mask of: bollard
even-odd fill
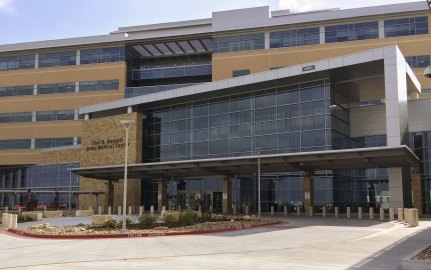
[[[351,217],[351,207],[347,207],[346,214],[346,216],[349,220]]]
[[[398,222],[403,222],[404,219],[403,214],[404,213],[403,208],[398,208],[397,210],[398,214],[397,212],[398,218]]]
[[[13,214],[12,216],[11,227],[13,229],[17,228],[17,220],[18,216],[17,214]]]
[[[358,207],[358,219],[362,219],[363,218],[362,213],[363,213],[362,208],[363,207]]]
[[[153,216],[154,216],[154,207],[155,206],[151,205],[150,210],[150,215]]]
[[[408,222],[408,223],[410,227],[414,227],[417,226],[416,223],[415,219],[416,215],[414,209],[408,209],[408,215],[407,213],[408,219],[407,218]]]
[[[275,215],[274,214],[274,206],[271,206],[271,216]]]
[[[284,216],[287,216],[287,206],[282,207],[284,208]]]
[[[245,215],[248,215],[249,213],[249,209],[248,204],[245,208]]]
[[[112,207],[110,206],[108,206],[108,215],[111,215],[112,213]]]
[[[300,209],[301,208],[297,207],[297,215],[299,218],[300,214]]]
[[[414,208],[414,212],[415,226],[419,226],[419,213],[418,209]]]
[[[404,219],[403,220],[408,223],[409,216],[408,215],[408,209],[406,208],[403,209],[403,213]]]
[[[389,208],[389,221],[394,221],[395,217],[394,219],[394,208]]]
[[[237,208],[235,205],[233,208],[233,214],[236,215],[237,213]],[[200,208],[201,208],[201,207],[200,206]]]
[[[335,207],[334,217],[337,218],[339,217],[339,207]]]
[[[118,210],[117,215],[121,215],[122,213],[122,207],[120,206],[118,206]]]
[[[380,207],[380,220],[383,221],[385,220],[385,213],[384,208]]]
[[[5,213],[8,213],[8,207],[6,205],[5,209]]]
[[[2,216],[2,226],[5,227],[6,227],[7,215],[7,213],[3,213]]]
[[[12,218],[13,214],[8,214],[6,226],[8,228],[12,228]]]
[[[43,208],[43,214],[46,215],[47,208],[46,204]]]
[[[129,206],[128,209],[128,215],[131,216],[132,214],[132,206]]]
[[[326,207],[322,207],[322,217],[326,217]]]
[[[98,208],[98,215],[101,215],[102,213],[102,208],[100,205]]]
[[[372,220],[374,219],[374,209],[375,208],[371,207],[369,209],[369,219]]]
[[[139,206],[139,216],[142,216],[144,211],[144,206]]]
[[[22,212],[22,208],[20,206],[18,209],[18,214],[21,214]]]
[[[309,216],[312,217],[314,213],[312,212],[314,211],[313,207],[309,207]]]

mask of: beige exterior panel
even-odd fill
[[[0,124],[0,140],[13,139],[21,139],[42,138],[65,137],[80,137],[82,133],[82,121],[78,120],[72,120],[70,121],[51,121],[32,123]]]
[[[1,166],[9,166],[7,165],[16,166],[23,165],[36,164],[40,164],[41,159],[40,158],[40,150],[0,150],[0,162]]]

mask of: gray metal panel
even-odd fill
[[[386,130],[385,105],[376,105],[374,106],[369,106],[352,108],[350,111],[350,133],[351,137],[357,137],[378,135],[382,135],[386,134]]]
[[[409,110],[408,115],[409,113],[409,131],[412,132],[427,131],[431,131],[431,120],[430,113],[431,103],[431,99],[422,99],[420,100],[410,101],[408,105]]]

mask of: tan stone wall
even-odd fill
[[[41,152],[41,164],[62,163],[79,161],[80,157],[80,152],[81,154],[80,147],[75,149],[61,150],[55,151]]]
[[[142,155],[142,115],[139,113],[132,113],[84,121],[82,134],[80,155],[81,167],[105,166],[110,165],[120,165],[124,164],[125,140],[125,130],[120,121],[126,119],[136,121],[129,127],[129,137],[128,164],[140,163]],[[101,191],[107,194],[99,196],[99,205],[104,206],[106,210],[108,206],[108,192],[109,186],[108,181],[80,177],[80,191]],[[134,179],[128,179],[128,205],[140,206],[140,180]],[[123,181],[114,184],[113,205],[113,209],[122,204],[123,192]],[[80,195],[79,207],[86,210],[90,205],[96,210],[96,197],[93,195]]]

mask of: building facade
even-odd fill
[[[291,13],[286,10],[269,12],[268,7],[216,12],[208,19],[121,28],[109,35],[7,45],[0,45],[0,206],[12,206],[24,199],[1,190],[37,189],[96,191],[105,193],[100,196],[82,195],[78,198],[65,194],[61,199],[72,203],[73,207],[120,206],[122,199],[122,165],[124,161],[124,130],[119,121],[124,118],[135,121],[130,130],[129,159],[131,169],[128,204],[135,206],[202,209],[217,212],[244,212],[246,207],[256,212],[259,197],[263,211],[301,208],[307,212],[310,205],[317,212],[323,207],[409,207],[413,205],[431,214],[430,183],[431,123],[427,114],[431,99],[431,80],[423,77],[423,71],[430,63],[430,12],[426,1],[344,10],[324,10],[302,13]],[[262,160],[262,174],[257,174],[257,158]],[[50,195],[41,195],[39,200],[49,202]],[[345,161],[335,157],[344,154]],[[404,154],[396,159],[400,151]]]

